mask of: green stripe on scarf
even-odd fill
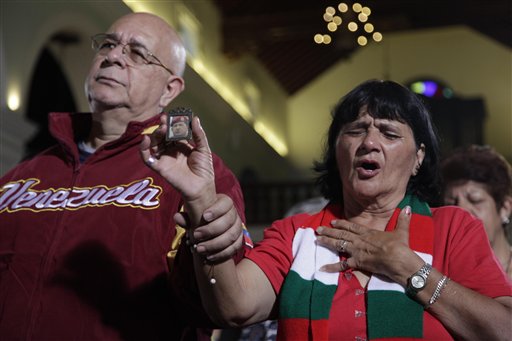
[[[314,231],[324,220],[324,225],[335,217],[328,216],[328,212],[324,210],[324,215],[317,215],[309,222],[310,226],[298,229],[293,239],[293,261],[292,266],[285,280],[279,296],[279,317],[278,340],[323,340],[328,338],[329,330],[328,318],[340,273],[330,274],[318,270],[322,265],[339,262],[339,254],[316,243]],[[404,337],[423,338],[423,306],[406,296],[403,287],[382,276],[373,275],[368,283],[367,302],[367,323],[369,339],[385,338],[390,339]],[[411,206],[412,213],[410,227],[409,246],[428,263],[432,263],[433,235],[433,226],[430,209],[426,203],[411,195],[406,195],[395,211],[387,226],[386,231],[394,230],[400,210],[407,205]]]
[[[287,277],[282,289],[290,293],[281,297],[280,308],[281,306],[280,315],[284,318],[310,318],[314,320],[321,319],[328,319],[330,310],[323,302],[332,299],[336,290],[336,285],[328,285],[316,280],[306,280],[294,271],[290,271]],[[297,298],[301,298],[301,301],[310,299],[310,306],[304,302],[297,302]]]

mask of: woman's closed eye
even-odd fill
[[[366,130],[364,129],[352,129],[342,132],[347,135],[354,136],[358,136],[362,135],[366,133]]]
[[[393,131],[383,131],[382,134],[388,139],[394,140],[395,139],[400,139],[402,136]]]

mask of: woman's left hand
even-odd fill
[[[166,144],[165,137],[168,127],[165,114],[162,114],[160,127],[149,136],[144,136],[140,146],[141,156],[147,166],[151,168],[158,173],[183,195],[185,201],[193,201],[207,193],[212,204],[215,193],[214,174],[212,156],[208,143],[206,135],[197,116],[193,117],[191,125],[193,141],[181,140]]]
[[[338,272],[351,268],[362,271],[384,275],[398,283],[406,284],[408,277],[423,265],[424,261],[409,248],[409,227],[411,215],[410,208],[406,207],[400,212],[396,228],[390,232],[379,231],[344,220],[333,221],[332,228],[321,227],[317,230],[319,243],[331,249],[345,254],[347,259],[337,263],[323,266],[323,270],[329,272]]]

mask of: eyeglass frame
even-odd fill
[[[122,46],[122,51],[123,55],[126,55],[125,50],[127,46],[132,50],[132,46],[136,46],[143,49],[147,51],[147,56],[153,58],[156,62],[150,60],[146,57],[141,55],[142,59],[144,60],[144,64],[149,65],[151,64],[163,67],[166,70],[172,75],[176,75],[173,71],[162,63],[158,58],[141,43],[131,42],[124,44],[117,38],[115,34],[99,33],[91,36],[91,46],[94,51],[98,54],[102,55],[106,55],[118,46]],[[103,37],[105,41],[108,37],[112,39],[112,43],[116,44],[116,46],[103,53],[100,45],[97,41],[98,37]],[[141,65],[134,61],[128,54],[128,59],[132,61],[136,65]]]

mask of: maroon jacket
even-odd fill
[[[166,256],[176,232],[173,216],[181,207],[181,196],[164,179],[144,165],[139,153],[139,145],[144,129],[158,124],[159,118],[155,117],[145,122],[130,122],[124,135],[100,148],[80,165],[76,141],[85,137],[91,125],[91,114],[76,114],[52,113],[50,117],[50,130],[60,144],[20,164],[0,180],[0,340],[164,340],[192,339],[196,337],[196,327],[209,326],[196,293],[189,251],[182,245],[176,260],[173,280],[169,281],[169,273]],[[228,194],[234,201],[243,220],[243,198],[237,179],[218,157],[214,156],[217,192]],[[173,285],[177,291],[170,290],[169,282]]]

